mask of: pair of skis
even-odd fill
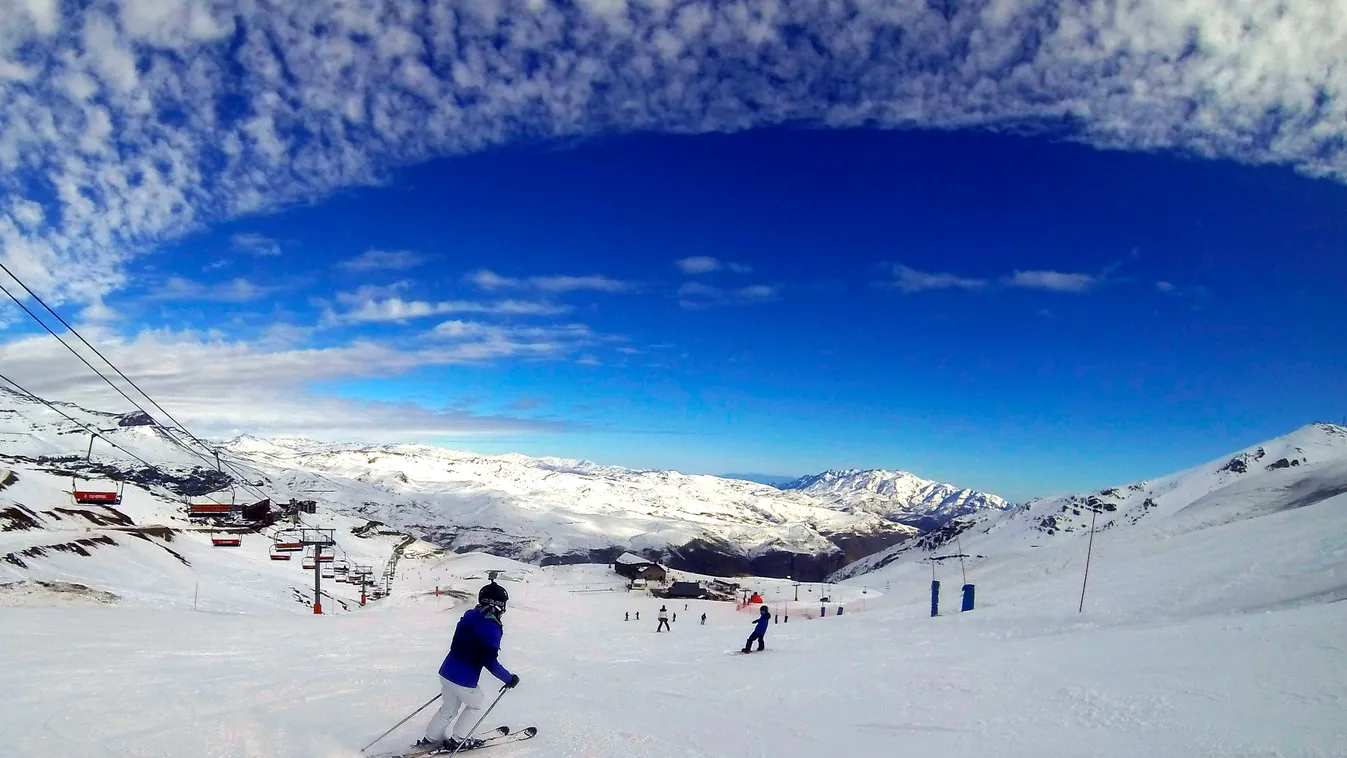
[[[479,739],[483,741],[473,748],[463,748],[458,751],[460,755],[473,751],[512,743],[530,739],[537,735],[537,727],[533,726],[517,731],[512,731],[508,726],[501,726],[484,733]],[[429,758],[433,756],[449,756],[454,751],[444,748],[435,748],[428,750],[420,750],[414,749],[389,758]]]

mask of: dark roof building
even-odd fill
[[[670,586],[663,594],[663,597],[670,598],[678,598],[691,599],[706,598],[707,592],[698,582],[691,582],[675,581]]]

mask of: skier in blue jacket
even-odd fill
[[[481,742],[468,734],[482,716],[482,693],[478,686],[481,670],[485,668],[509,688],[517,686],[520,679],[499,663],[498,658],[503,629],[500,618],[506,610],[508,592],[493,581],[479,590],[478,605],[464,614],[458,623],[451,643],[451,647],[439,670],[442,693],[442,704],[428,725],[423,739],[416,743],[416,747],[428,750],[442,749],[449,751],[477,747]],[[460,706],[462,711],[455,722]]]
[[[742,651],[744,653],[750,653],[752,644],[756,640],[758,644],[756,649],[760,651],[764,650],[764,637],[771,618],[769,609],[764,605],[760,610],[760,614],[758,618],[754,623],[755,627],[754,631],[747,641]]]

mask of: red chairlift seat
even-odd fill
[[[270,559],[274,561],[289,561],[292,557],[290,553],[278,550],[278,545],[273,545],[269,551]]]
[[[85,481],[85,487],[81,489],[81,484],[78,476],[72,474],[72,498],[77,505],[120,505],[124,489],[124,481],[117,481],[114,485],[110,483],[100,487],[94,488],[89,486],[90,482]],[[98,435],[91,433],[88,449],[86,453],[86,462],[92,463],[92,451],[93,443]]]
[[[218,547],[237,547],[241,546],[241,536],[233,534],[212,534],[211,538],[213,546]]]
[[[317,558],[318,562],[325,563],[330,563],[335,560],[335,556],[331,554],[319,554]]]
[[[303,544],[300,542],[284,541],[279,541],[273,544],[273,550],[284,553],[298,552],[303,550]]]
[[[119,485],[118,491],[92,490],[73,490],[73,496],[75,503],[82,505],[119,505],[122,497]]]
[[[189,503],[189,516],[197,517],[210,516],[228,516],[232,511],[232,505],[228,504],[212,502],[207,502],[203,503]]]
[[[330,579],[335,577],[335,573],[329,570],[324,570],[321,574],[322,578],[328,578]]]

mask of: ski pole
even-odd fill
[[[489,714],[496,706],[509,688],[508,685],[502,687],[498,695],[472,728],[464,739],[460,741],[452,753],[449,754],[449,758],[453,758],[461,749],[471,735],[475,733]]]
[[[373,741],[360,749],[362,753],[391,733],[399,727],[407,722],[433,703],[442,698],[442,693],[436,695],[409,715],[400,721]]]

